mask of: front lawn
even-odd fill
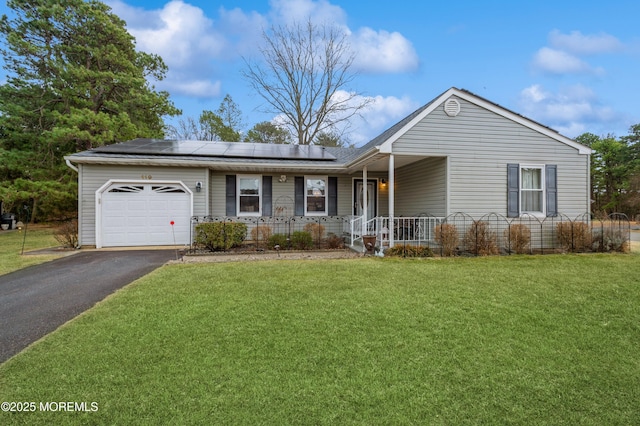
[[[25,230],[16,230],[0,231],[0,275],[6,274],[13,271],[44,262],[60,257],[59,255],[44,255],[22,254],[24,249],[24,253],[29,253],[29,251],[60,246],[54,236],[55,228],[38,225],[28,225],[25,238]]]
[[[97,405],[95,412],[56,412],[14,413],[0,412],[0,423],[51,424],[408,424],[590,424],[594,425],[637,424],[640,420],[640,256],[601,254],[414,260],[365,258],[352,260],[295,261],[169,265],[132,284],[0,367],[0,401],[69,401]]]

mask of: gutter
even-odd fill
[[[379,154],[387,153],[388,149],[378,145],[371,148],[365,152],[358,155],[355,159],[348,163],[306,162],[272,162],[264,163],[253,161],[249,162],[241,161],[228,161],[213,160],[209,158],[202,158],[162,157],[141,156],[132,158],[125,154],[102,156],[82,156],[72,155],[65,158],[67,166],[78,173],[78,168],[71,161],[80,164],[101,164],[124,165],[157,166],[202,167],[214,170],[234,170],[239,168],[252,169],[260,168],[269,171],[307,171],[311,169],[318,171],[334,172],[338,173],[351,172],[360,168]]]
[[[374,157],[379,154],[385,152],[381,148],[381,146],[374,146],[366,152],[361,154],[353,161],[346,165],[346,168],[350,170],[358,169],[362,167],[362,165],[366,164]]]
[[[263,169],[269,171],[280,172],[278,171],[305,172],[313,168],[314,170],[341,173],[346,170],[344,164],[327,164],[319,161],[317,164],[301,163],[294,164],[280,163],[236,162],[216,162],[206,159],[196,159],[198,160],[171,157],[153,158],[129,158],[121,156],[122,157],[77,157],[72,160],[80,164],[107,165],[147,166],[176,167],[205,168],[213,170],[228,171],[232,171],[241,168],[249,170]],[[75,168],[71,164],[70,167]]]

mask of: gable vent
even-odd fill
[[[449,98],[444,104],[444,110],[447,115],[453,117],[458,115],[460,111],[460,103],[455,99]]]

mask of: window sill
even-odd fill
[[[519,214],[519,218],[523,218],[532,217],[544,219],[546,216],[544,213],[540,212],[522,212]]]

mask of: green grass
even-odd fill
[[[97,413],[0,413],[0,423],[9,424],[405,424],[542,424],[593,425],[636,424],[640,421],[640,256],[636,255],[553,255],[431,260],[372,259],[169,265],[125,288],[0,367],[0,401],[53,401],[98,402]]]
[[[34,250],[61,246],[54,237],[54,228],[39,226],[27,226],[26,237],[24,231],[13,230],[9,231],[0,231],[0,275],[6,274],[10,272],[57,258],[60,255],[40,255],[22,254],[24,245],[24,253]]]

